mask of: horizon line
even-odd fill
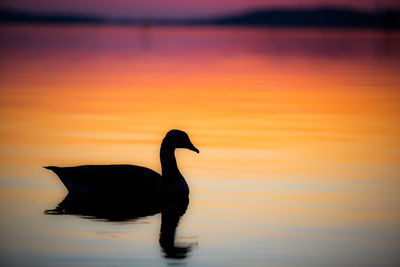
[[[266,8],[250,9],[239,12],[210,17],[188,19],[182,18],[130,18],[126,17],[110,18],[106,16],[93,15],[74,13],[62,13],[56,12],[52,13],[32,12],[14,9],[10,9],[0,8],[0,23],[4,23],[61,24],[85,23],[96,24],[125,24],[140,25],[144,24],[151,25],[186,25],[190,26],[203,25],[227,25],[266,26],[283,26],[336,27],[377,28],[400,28],[400,8],[389,8],[378,10],[363,10],[355,8],[343,7],[337,7],[324,5],[324,6],[306,8],[306,7],[295,8],[291,7],[277,8]],[[330,19],[326,19],[326,15],[330,16]],[[297,16],[287,17],[294,14]]]

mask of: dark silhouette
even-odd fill
[[[162,203],[161,208],[161,217],[162,215],[160,231],[159,243],[163,250],[166,258],[175,258],[180,259],[186,257],[188,252],[190,252],[193,244],[183,244],[177,245],[175,242],[175,233],[180,219],[186,211],[189,201],[188,197],[186,200],[179,201],[175,200],[169,200]]]
[[[387,30],[398,28],[400,23],[399,12],[395,13],[394,11],[390,9],[387,9],[383,11],[382,20],[382,26]]]
[[[179,171],[177,165],[174,153],[176,148],[186,148],[199,153],[198,149],[193,145],[185,132],[178,130],[171,130],[166,135],[162,142],[160,153],[162,175],[145,167],[130,165],[89,165],[73,167],[60,167],[50,166],[44,167],[55,172],[69,191],[69,193],[65,198],[55,209],[45,211],[45,213],[54,215],[65,214],[77,215],[82,217],[108,221],[130,221],[140,217],[149,216],[161,212],[162,218],[159,242],[165,253],[166,258],[184,258],[190,250],[191,245],[180,247],[175,246],[175,232],[181,216],[185,213],[189,202],[189,188],[184,178]]]
[[[161,212],[161,206],[162,202],[141,203],[139,204],[131,201],[131,198],[127,195],[121,195],[117,197],[113,194],[109,196],[103,195],[104,196],[85,195],[73,193],[69,193],[57,206],[55,209],[45,211],[46,214],[57,215],[66,214],[79,216],[85,218],[116,222],[133,221],[141,217],[150,216]]]
[[[186,258],[191,249],[193,244],[175,245],[175,235],[180,219],[185,213],[189,202],[189,198],[177,199],[166,199],[158,203],[153,203],[150,205],[146,203],[139,205],[136,203],[130,203],[130,196],[120,196],[114,199],[113,196],[105,197],[69,193],[57,206],[55,209],[45,211],[45,214],[52,215],[74,215],[89,219],[105,221],[120,222],[133,221],[139,218],[156,214],[161,212],[161,223],[159,241],[160,247],[163,249],[164,257],[169,258],[181,259]]]
[[[400,29],[400,10],[394,9],[370,11],[372,12],[345,8],[325,7],[327,8],[299,9],[261,9],[243,13],[211,18],[186,20],[188,19],[163,19],[143,20],[131,18],[118,18],[114,19],[90,16],[86,16],[70,14],[37,14],[20,11],[4,10],[0,10],[0,23],[53,23],[66,24],[70,23],[101,24],[132,25],[144,25],[148,26],[153,25],[236,25],[278,27],[298,27],[341,28],[367,28],[396,29]]]
[[[222,25],[240,25],[255,26],[284,27],[306,27],[329,28],[386,28],[390,25],[391,29],[400,28],[400,10],[381,11],[369,12],[350,9],[330,8],[319,8],[317,9],[284,9],[262,10],[220,18],[212,21],[213,24]]]
[[[185,132],[178,130],[171,130],[166,135],[162,142],[160,152],[160,157],[162,169],[162,176],[153,170],[143,167],[132,165],[88,165],[73,167],[62,167],[48,166],[43,168],[49,169],[56,173],[70,193],[94,196],[110,196],[118,198],[121,196],[128,196],[141,202],[153,202],[162,198],[174,199],[187,197],[189,193],[189,189],[185,180],[178,169],[174,153],[176,148],[185,148],[199,153],[199,151],[191,142],[188,136]]]

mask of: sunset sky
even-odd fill
[[[34,12],[59,13],[73,13],[103,15],[113,17],[119,16],[140,18],[157,17],[169,18],[200,17],[215,16],[220,14],[224,14],[260,8],[271,7],[304,7],[327,6],[349,7],[373,10],[385,7],[400,7],[400,1],[396,0],[296,0],[208,0],[198,1],[176,0],[73,0],[39,0],[35,1],[27,0],[3,0],[0,4],[0,8],[9,8]]]

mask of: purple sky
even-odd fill
[[[56,12],[61,13],[73,13],[103,15],[114,17],[120,17],[118,16],[141,18],[155,17],[170,18],[204,17],[225,14],[263,7],[299,7],[322,6],[330,6],[349,7],[367,9],[375,9],[385,7],[393,7],[400,8],[400,0],[204,0],[200,1],[186,0],[1,0],[0,7],[50,13]]]

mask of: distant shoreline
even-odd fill
[[[150,26],[235,26],[256,27],[285,28],[340,28],[375,29],[400,30],[400,10],[386,10],[375,12],[369,12],[350,9],[326,8],[319,8],[317,9],[303,9],[299,10],[293,9],[273,9],[252,11],[244,13],[211,19],[197,19],[193,20],[181,19],[154,19],[142,20],[131,18],[123,18],[109,19],[102,17],[90,16],[71,14],[40,14],[11,10],[0,10],[0,24],[48,24],[63,25],[68,24],[91,25],[126,25],[141,26],[145,27]]]

